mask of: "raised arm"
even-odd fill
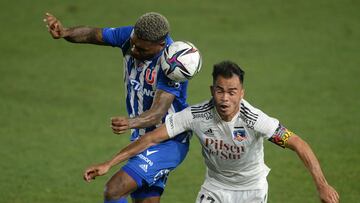
[[[50,13],[46,13],[45,15],[44,22],[47,24],[48,30],[51,35],[54,39],[58,39],[63,38],[70,42],[77,43],[85,43],[101,45],[106,45],[103,40],[102,37],[102,29],[100,28],[96,28],[83,26],[79,26],[70,28],[63,27],[62,23],[54,16]]]
[[[144,128],[156,125],[160,123],[162,118],[166,113],[170,107],[175,97],[174,95],[162,90],[156,90],[154,99],[151,108],[140,115],[136,117],[132,118],[122,117],[115,117],[111,118],[111,127],[114,133],[119,134],[124,133],[126,130],[136,128]]]
[[[111,159],[103,163],[91,166],[86,169],[84,173],[83,177],[85,181],[89,182],[97,176],[105,175],[111,167],[116,165],[134,156],[143,151],[149,147],[157,144],[165,140],[170,139],[165,125],[162,126],[142,136],[137,140],[133,142],[124,148]]]
[[[296,152],[299,157],[302,161],[310,173],[316,185],[321,201],[327,203],[339,203],[339,195],[333,187],[328,184],[322,171],[318,160],[309,145],[303,140],[299,136],[295,135],[290,136],[286,144],[286,147],[291,149]]]

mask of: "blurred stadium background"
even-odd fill
[[[209,98],[210,75],[213,63],[228,59],[238,62],[246,71],[245,87],[247,100],[279,120],[310,143],[318,157],[328,180],[340,193],[342,202],[358,202],[360,198],[360,167],[359,163],[360,149],[360,112],[359,108],[360,74],[360,2],[353,0],[286,1],[282,0],[260,1],[231,0],[227,1],[203,0],[115,1],[71,0],[55,1],[36,0],[32,1],[17,1],[1,0],[0,5],[1,28],[0,45],[0,202],[101,202],[104,183],[116,169],[88,185],[82,179],[82,172],[88,165],[106,160],[128,142],[128,136],[114,136],[109,127],[109,119],[112,115],[125,115],[124,93],[122,81],[122,59],[118,49],[107,47],[71,44],[61,40],[56,41],[51,38],[42,20],[45,12],[51,12],[61,20],[65,26],[86,25],[98,27],[132,25],[140,14],[150,11],[157,11],[168,17],[172,28],[172,37],[176,40],[187,40],[193,42],[202,52],[204,65],[201,72],[190,82],[188,103],[193,104]],[[315,188],[310,176],[294,153],[265,142],[266,162],[272,170],[269,176],[269,202],[319,202]],[[194,202],[196,196],[204,177],[204,166],[197,138],[192,140],[190,153],[182,165],[171,174],[162,202],[181,203]]]

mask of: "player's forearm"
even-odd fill
[[[161,120],[165,113],[158,111],[154,109],[151,109],[143,113],[139,116],[129,119],[129,128],[133,129],[136,128],[144,128],[153,126],[161,123]]]
[[[134,128],[143,128],[153,126],[161,123],[161,119],[165,116],[167,112],[175,98],[176,97],[172,94],[160,89],[156,90],[154,99],[151,108],[140,115],[134,118],[129,119],[129,128],[133,129]]]
[[[146,149],[163,141],[169,139],[165,125],[162,126],[146,134],[130,144],[123,149],[110,160],[109,159],[108,163],[111,167],[120,163],[138,154]]]
[[[312,176],[313,179],[318,189],[323,186],[328,184],[323,173],[319,162],[309,145],[299,137],[297,135],[296,137],[292,137],[292,141],[296,142],[297,144],[290,148],[294,150],[302,161]]]
[[[133,142],[124,148],[110,160],[107,162],[109,163],[111,167],[116,165],[138,154],[143,151],[149,147],[153,145],[153,144],[150,139],[146,139],[144,136]]]
[[[96,28],[81,26],[77,26],[79,27],[65,28],[64,32],[65,32],[64,40],[65,39],[70,42],[75,43],[86,43],[95,44],[104,45],[104,43],[102,39],[102,32],[101,28]]]

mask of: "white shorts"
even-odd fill
[[[230,190],[219,188],[215,190],[210,190],[202,186],[201,189],[198,194],[196,201],[196,203],[265,203],[267,202],[268,190],[268,185],[267,181],[265,185],[264,183],[264,188],[255,190]]]

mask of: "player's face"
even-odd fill
[[[160,43],[148,41],[140,39],[134,34],[133,34],[130,39],[131,53],[132,56],[137,59],[142,61],[151,59],[152,58],[158,54],[165,46],[165,42],[160,42]]]
[[[212,95],[214,99],[216,109],[222,120],[227,121],[231,121],[234,116],[239,112],[240,102],[244,95],[244,90],[241,83],[240,82],[239,78],[235,74],[233,77],[229,78],[225,78],[219,75],[211,88]]]

